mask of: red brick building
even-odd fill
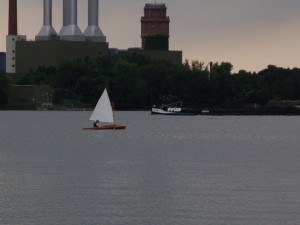
[[[169,26],[170,20],[167,14],[167,9],[165,4],[159,4],[155,3],[153,4],[145,4],[144,11],[144,15],[141,19],[141,29],[142,47],[143,49],[162,50],[169,50]]]

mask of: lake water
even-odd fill
[[[172,225],[300,225],[300,116],[190,116],[185,117],[167,116],[153,116],[148,112],[116,112],[117,122],[127,126],[127,130],[113,131],[84,131],[80,128],[91,126],[89,118],[91,112],[78,112],[0,111],[0,225]]]

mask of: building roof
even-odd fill
[[[145,6],[145,8],[166,8],[166,5],[163,3],[146,3]]]

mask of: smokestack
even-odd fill
[[[9,15],[8,30],[8,34],[6,37],[6,73],[16,73],[17,64],[16,59],[16,51],[17,53],[16,43],[20,41],[26,41],[26,36],[17,34],[17,0],[9,0]]]
[[[59,35],[63,35],[64,33],[65,28],[70,24],[70,0],[63,0],[63,26],[59,33]]]
[[[44,0],[44,15],[43,26],[36,37],[36,40],[48,40],[53,39],[58,35],[52,26],[52,0]]]
[[[106,38],[100,28],[98,24],[99,18],[99,1],[97,0],[88,0],[88,26],[85,31],[84,34],[86,37],[88,41],[95,42],[106,42]]]
[[[9,0],[9,24],[8,35],[17,35],[17,0]]]
[[[77,25],[77,0],[70,0],[70,25]]]
[[[64,16],[63,14],[64,22],[64,26],[60,33],[60,36],[62,40],[71,41],[85,41],[85,38],[77,24],[77,0],[64,0],[63,4],[64,8],[63,10]]]

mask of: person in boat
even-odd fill
[[[96,120],[93,124],[94,129],[95,128],[99,128],[100,127],[100,123],[99,120]]]

